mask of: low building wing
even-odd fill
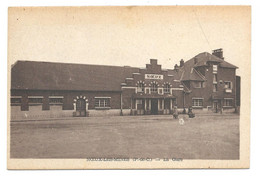
[[[140,68],[128,67],[109,66],[93,65],[76,64],[60,63],[40,62],[28,61],[19,61],[12,67],[11,82],[11,89],[15,89],[44,90],[74,90],[105,91],[120,91],[121,89],[120,84],[124,81],[126,77],[130,77],[132,73],[137,72]]]

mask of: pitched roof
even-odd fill
[[[204,81],[203,77],[199,74],[198,73],[195,69],[195,68],[187,66],[184,66],[184,71],[182,79],[182,81],[190,80],[197,81]]]
[[[180,79],[183,81],[191,80],[196,81],[204,81],[203,77],[199,74],[198,73],[194,68],[194,61],[190,60],[188,60],[188,61],[184,63],[184,66],[180,68],[180,70],[182,73],[182,75]]]
[[[193,66],[195,67],[204,66],[206,66],[208,62],[214,62],[219,63],[220,66],[226,68],[239,68],[235,66],[225,61],[225,60],[218,57],[207,52],[202,52],[204,53],[201,53],[197,55],[193,58],[191,59],[197,59],[197,63]]]
[[[108,66],[98,65],[75,64],[65,63],[42,62],[28,61],[17,61],[15,65],[12,67],[11,76],[11,89],[47,90],[77,90],[100,91],[121,91],[121,83],[125,82],[125,78],[131,78],[133,73],[139,72],[139,68],[131,67]],[[167,70],[169,74],[174,76],[174,80],[178,80],[175,84],[177,87],[182,84],[180,81],[194,80],[192,81],[203,81],[206,79],[196,69],[196,67],[205,66],[210,62],[217,62],[221,67],[230,68],[237,68],[237,67],[209,53],[205,52],[197,55],[191,59],[185,62],[183,66],[173,70]],[[194,59],[198,60],[195,65]]]
[[[125,81],[125,78],[132,76],[132,73],[139,71],[139,68],[129,67],[110,66],[96,65],[73,64],[65,63],[39,62],[31,61],[19,61],[12,67],[11,76],[11,89],[23,89],[46,90],[78,90],[101,91],[120,91],[121,89],[120,84]]]
[[[235,66],[216,56],[206,52],[204,52],[197,55],[191,59],[185,62],[183,67],[180,68],[180,69],[183,73],[183,75],[181,79],[183,81],[191,80],[196,81],[204,81],[205,79],[196,69],[196,67],[205,66],[209,65],[208,64],[208,62],[213,62],[218,63],[220,67],[229,68],[239,68]],[[194,62],[195,60],[196,58],[196,63]]]
[[[239,68],[225,61],[220,63],[220,67],[229,68]]]
[[[201,53],[195,56],[194,58],[197,58],[199,64],[199,62],[206,62],[210,61],[213,62],[217,62],[219,63],[223,61],[223,60],[214,55],[211,54],[207,52],[202,52],[204,53]]]

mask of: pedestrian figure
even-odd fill
[[[184,106],[182,113],[182,114],[186,114],[186,110]]]
[[[178,113],[177,106],[174,106],[173,112],[173,116],[176,120],[178,117]]]
[[[192,107],[189,107],[188,110],[188,114],[189,118],[194,118],[195,116],[195,115],[192,111]]]
[[[221,106],[220,108],[220,114],[224,113],[223,112],[223,108]]]

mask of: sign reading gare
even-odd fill
[[[158,79],[162,80],[163,79],[163,75],[155,74],[145,74],[145,79]]]

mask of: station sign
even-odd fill
[[[163,75],[155,74],[145,74],[145,79],[152,79],[163,80]]]

